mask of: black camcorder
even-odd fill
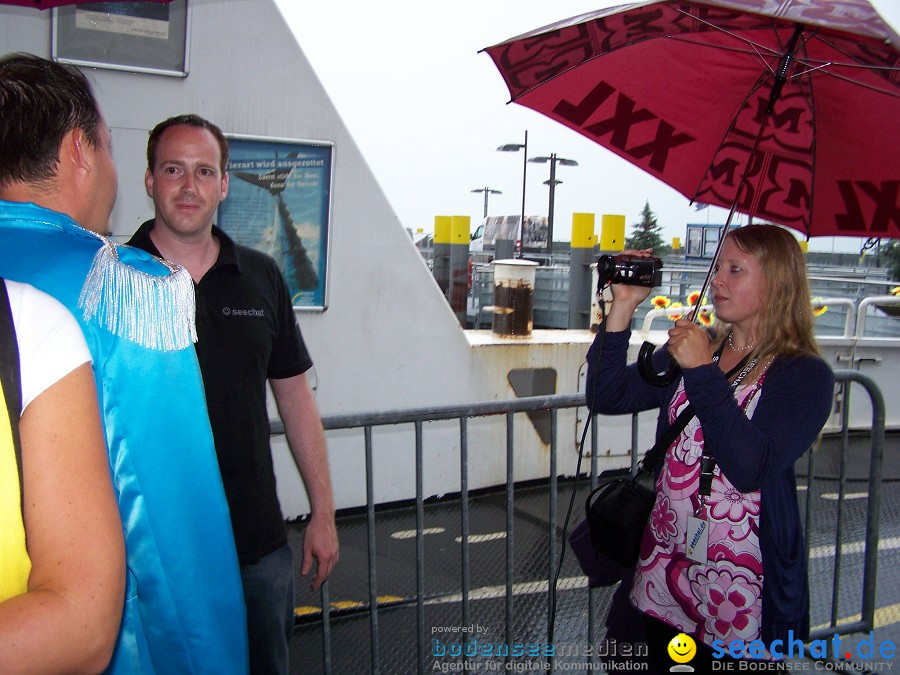
[[[609,284],[618,284],[640,286],[651,288],[661,285],[661,272],[663,265],[661,260],[657,257],[636,256],[628,254],[620,254],[615,256],[607,255],[600,256],[597,263],[598,277],[598,293]]]

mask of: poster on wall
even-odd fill
[[[332,175],[333,146],[330,142],[274,139],[243,136],[229,136],[229,160],[226,168],[229,175],[229,191],[218,211],[218,226],[237,242],[268,254],[276,260],[288,283],[294,308],[323,311],[327,306],[326,283],[327,277]]]
[[[188,73],[188,21],[187,0],[173,0],[169,3],[139,2],[96,2],[78,3],[54,10],[52,22],[52,57],[59,61],[80,65],[182,77]]]

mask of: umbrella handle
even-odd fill
[[[669,361],[665,368],[662,372],[656,373],[651,359],[657,346],[646,340],[640,348],[637,360],[638,371],[644,380],[652,385],[661,387],[671,384],[679,375],[680,369],[676,361],[669,355]]]

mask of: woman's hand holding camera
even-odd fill
[[[645,286],[618,284],[611,284],[613,299],[606,320],[606,330],[612,332],[622,331],[630,327],[633,314],[638,305],[648,297],[652,289]],[[638,257],[652,257],[652,249],[645,249],[641,250],[627,250],[622,253]]]

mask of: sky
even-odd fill
[[[594,213],[599,235],[601,214],[625,214],[628,235],[647,201],[663,229],[663,240],[684,239],[686,223],[725,223],[727,211],[713,207],[698,212],[684,196],[605,149],[560,124],[522,106],[508,103],[508,91],[489,56],[479,50],[529,31],[572,16],[619,4],[621,0],[380,0],[342,0],[337,2],[275,1],[404,227],[431,232],[436,215],[469,215],[473,231],[484,215],[484,194],[471,192],[485,187],[502,192],[489,197],[489,216],[521,213],[523,152],[496,152],[498,145],[523,142],[527,129],[529,157],[555,155],[577,161],[579,166],[557,166],[554,218],[554,240],[569,240],[573,213]],[[547,215],[549,164],[529,164],[527,169],[526,210],[529,214]],[[859,251],[863,239],[845,237],[811,238],[810,251]],[[870,0],[882,16],[900,33],[900,0]]]

